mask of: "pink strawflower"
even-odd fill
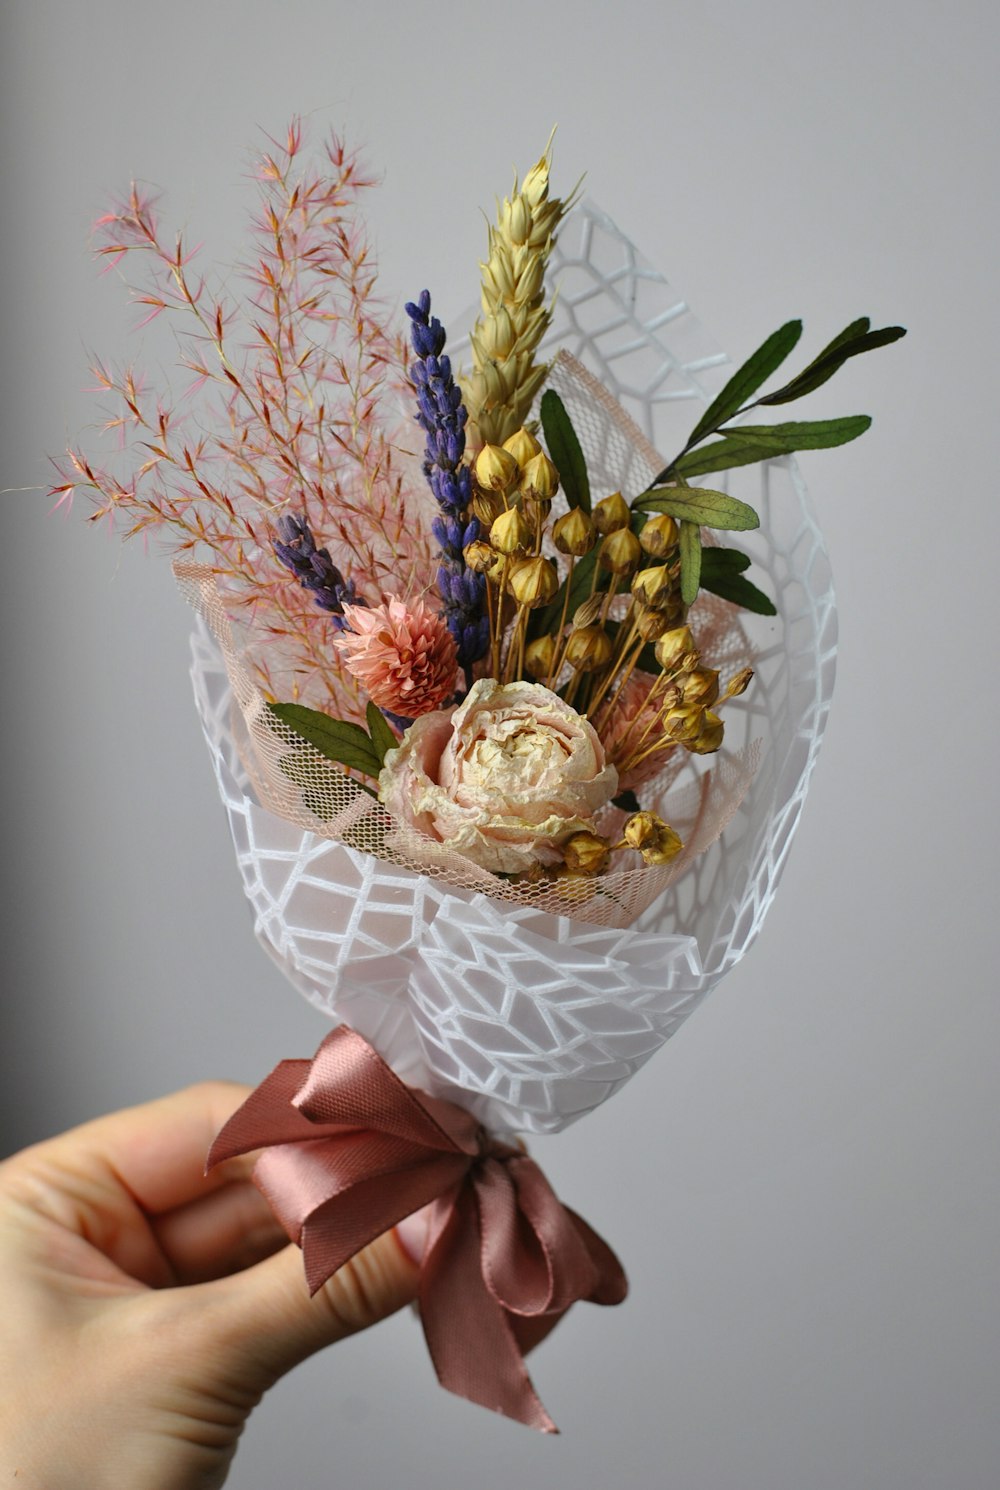
[[[445,705],[454,693],[457,668],[457,646],[444,621],[420,599],[405,602],[391,595],[384,603],[369,608],[345,603],[343,609],[348,627],[332,639],[342,654],[345,669],[358,681],[378,707],[412,720]]]

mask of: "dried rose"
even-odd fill
[[[456,708],[422,716],[406,732],[398,749],[387,752],[379,781],[379,798],[394,817],[431,835],[481,867],[496,873],[517,873],[562,863],[561,845],[574,833],[592,828],[594,815],[615,795],[619,780],[592,725],[556,695],[539,684],[517,682],[505,685],[489,677],[476,682],[464,702]]]

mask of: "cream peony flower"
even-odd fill
[[[379,798],[394,817],[423,831],[490,872],[511,874],[561,862],[560,846],[571,834],[592,828],[594,817],[618,791],[618,778],[592,725],[551,691],[538,684],[519,682],[504,685],[489,677],[477,681],[460,707],[423,715],[406,732],[398,749],[388,752],[379,779]]]

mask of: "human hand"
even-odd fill
[[[355,1257],[310,1300],[300,1258],[249,1178],[252,1160],[231,1160],[204,1178],[203,1165],[211,1140],[249,1091],[233,1084],[207,1083],[98,1120],[25,1150],[0,1164],[0,1477],[37,1490],[122,1490],[209,1490],[223,1484],[243,1425],[261,1396],[277,1379],[308,1355],[387,1316],[415,1296],[418,1269],[393,1233],[388,1233]]]

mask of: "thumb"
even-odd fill
[[[313,1297],[309,1296],[300,1249],[292,1244],[259,1264],[209,1285],[215,1294],[212,1307],[201,1312],[202,1327],[210,1331],[212,1350],[254,1390],[262,1391],[308,1356],[391,1315],[416,1296],[419,1268],[394,1231],[389,1231],[367,1246],[336,1273]]]

